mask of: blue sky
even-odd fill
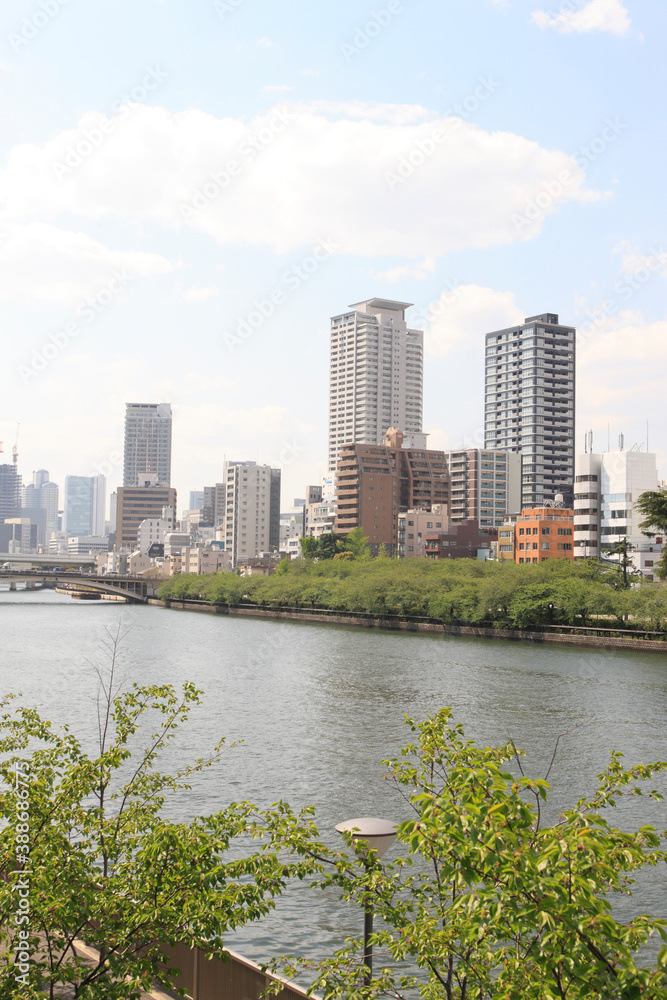
[[[25,478],[42,466],[62,485],[65,475],[107,471],[111,488],[119,482],[125,401],[171,401],[174,406],[174,479],[182,509],[190,491],[219,480],[224,457],[282,464],[284,508],[326,469],[329,317],[374,294],[416,303],[408,318],[426,333],[424,426],[433,447],[483,444],[483,334],[539,312],[553,311],[580,329],[577,442],[593,427],[597,451],[618,440],[646,445],[646,421],[662,478],[667,477],[665,419],[667,235],[664,214],[664,122],[666,5],[650,0],[378,0],[377,4],[251,0],[84,0],[5,0],[0,13],[0,77],[3,83],[0,165],[0,233],[3,381],[0,432],[7,453],[21,422],[20,465]]]

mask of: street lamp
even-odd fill
[[[389,821],[376,818],[364,817],[346,821],[336,825],[336,830],[340,833],[351,833],[355,843],[365,842],[367,848],[360,853],[368,869],[371,863],[368,856],[368,849],[374,849],[378,858],[382,857],[396,839],[396,826]],[[371,893],[367,892],[365,896],[364,913],[364,962],[366,969],[364,976],[364,985],[369,987],[372,977],[372,945],[369,940],[373,930],[373,906]]]

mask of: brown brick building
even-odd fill
[[[335,531],[344,535],[359,525],[375,552],[383,543],[391,555],[396,552],[398,541],[398,512],[417,508],[428,509],[437,504],[449,506],[449,476],[444,452],[417,448],[402,448],[403,436],[400,431],[390,430],[387,434],[384,445],[360,444],[353,443],[343,446],[339,456],[336,480],[336,512]]]

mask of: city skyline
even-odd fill
[[[24,482],[41,466],[62,486],[66,475],[106,475],[112,490],[122,479],[122,413],[127,400],[170,401],[174,415],[172,482],[181,498],[220,479],[225,460],[256,460],[283,469],[284,496],[298,496],[327,469],[329,317],[369,295],[415,303],[405,314],[409,327],[424,331],[424,428],[430,448],[484,447],[484,334],[514,326],[545,308],[577,330],[579,398],[575,451],[593,427],[596,451],[624,437],[645,449],[647,420],[661,479],[667,478],[667,439],[663,420],[667,343],[665,277],[667,273],[660,121],[665,72],[660,43],[667,27],[667,9],[648,0],[581,3],[581,16],[550,17],[544,0],[394,5],[365,13],[351,0],[303,16],[302,4],[252,0],[187,10],[174,3],[66,6],[41,26],[18,0],[8,0],[2,10],[5,131],[0,139],[0,256],[2,260],[3,400],[0,429],[6,463],[20,422],[19,463]]]

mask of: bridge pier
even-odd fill
[[[11,581],[9,585],[9,590],[14,592],[17,590],[17,586],[15,581]]]

